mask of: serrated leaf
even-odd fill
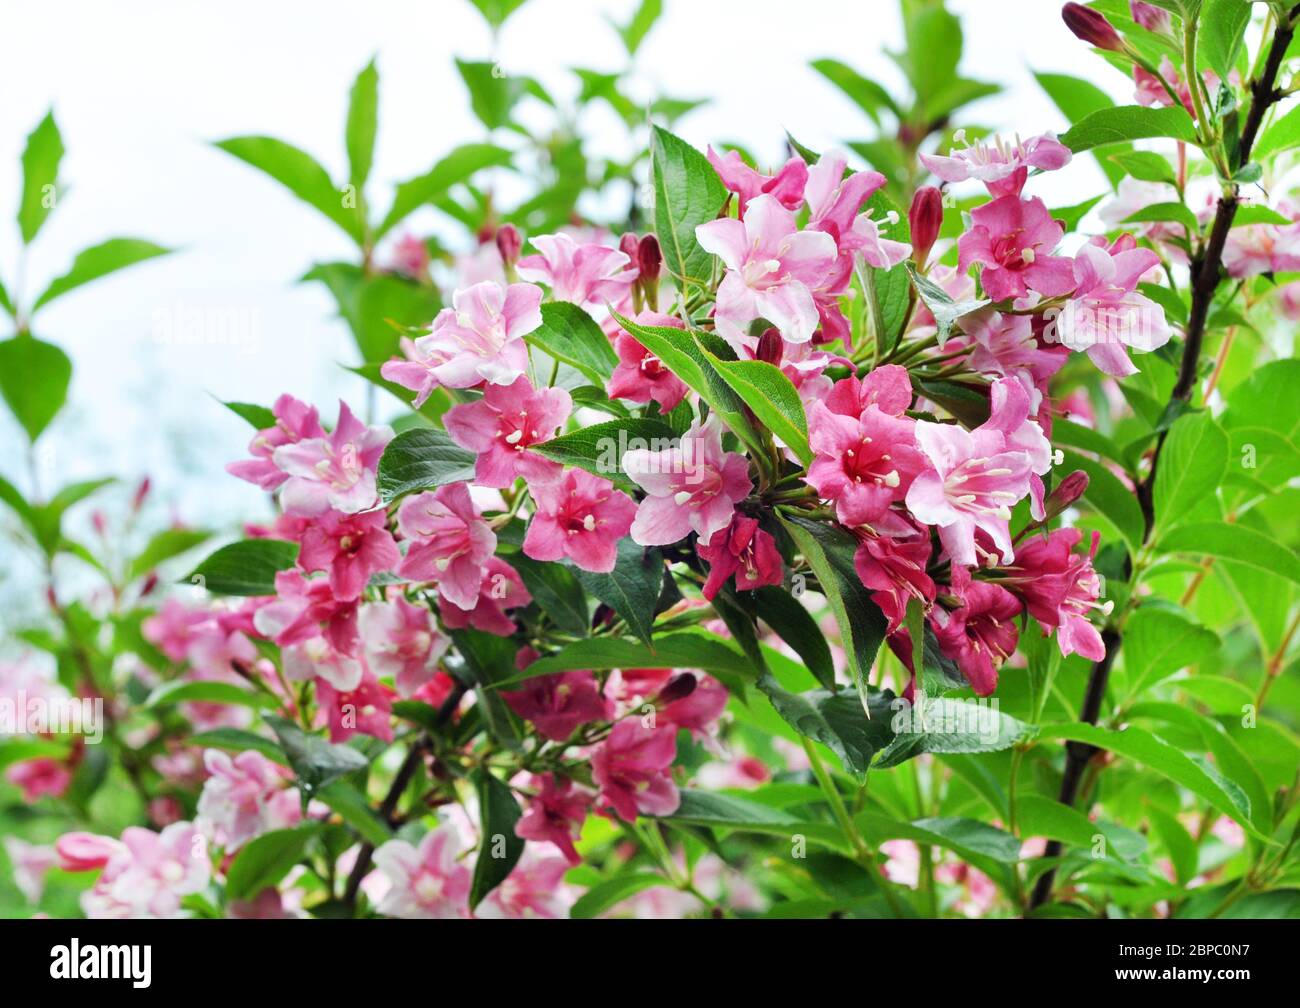
[[[708,286],[713,266],[713,257],[699,245],[695,235],[695,227],[715,219],[728,195],[725,186],[705,157],[680,138],[656,125],[653,131],[651,150],[655,199],[655,228],[669,272],[683,285]]]
[[[198,565],[185,580],[215,594],[242,596],[271,595],[275,593],[275,575],[280,571],[289,569],[297,561],[298,543],[269,539],[250,539],[229,544],[218,549]]]
[[[1140,139],[1163,137],[1194,143],[1196,139],[1195,127],[1188,113],[1180,107],[1151,108],[1143,106],[1130,105],[1102,108],[1090,113],[1060,137],[1061,142],[1077,154],[1100,146]]]
[[[447,484],[474,481],[476,455],[455,444],[444,430],[417,428],[397,434],[386,447],[378,465],[377,488],[381,502],[387,504],[408,493],[433,489]]]
[[[577,369],[597,387],[604,388],[618,362],[618,358],[608,338],[593,319],[578,305],[568,302],[556,301],[541,306],[542,325],[524,338],[528,343],[539,347],[552,357]]]
[[[663,588],[666,572],[661,551],[656,548],[645,548],[626,537],[618,541],[616,562],[613,570],[607,573],[590,572],[574,567],[574,573],[586,591],[613,609],[627,623],[629,630],[650,646],[657,601]]]

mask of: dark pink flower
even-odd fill
[[[685,672],[669,681],[662,691],[657,716],[659,724],[666,724],[687,730],[696,737],[708,734],[726,707],[728,696],[726,688],[714,678],[701,672]],[[688,690],[679,690],[686,695],[673,698],[672,696],[681,682],[693,683]]]
[[[676,752],[676,728],[669,724],[649,729],[639,716],[618,721],[609,735],[596,749],[591,758],[592,778],[601,790],[595,802],[599,808],[612,808],[624,821],[633,822],[639,814],[662,816],[673,814],[680,803],[680,796],[670,771]]]
[[[345,742],[358,733],[369,735],[391,743],[394,737],[391,715],[393,691],[379,682],[372,672],[365,671],[359,684],[351,690],[340,691],[324,678],[316,680],[316,697],[329,729],[329,738],[332,743]]]
[[[516,824],[515,831],[519,837],[529,840],[552,843],[562,851],[569,864],[578,865],[581,860],[574,845],[592,803],[592,794],[576,786],[569,778],[556,778],[551,772],[532,777],[532,787],[539,789]]]
[[[738,195],[738,211],[743,217],[751,200],[762,194],[769,194],[788,210],[796,210],[803,201],[805,185],[809,176],[809,168],[799,156],[792,157],[772,176],[767,176],[747,165],[738,151],[732,150],[720,156],[710,145],[705,154],[728,190]]]
[[[550,440],[569,417],[572,407],[571,395],[562,388],[534,389],[527,376],[521,375],[510,385],[486,385],[483,397],[476,402],[453,406],[443,417],[448,436],[463,448],[476,453],[476,484],[496,488],[509,487],[521,476],[530,481],[552,479],[560,475],[560,464],[529,451],[533,445]]]
[[[518,628],[506,611],[528,605],[533,599],[518,574],[509,564],[494,555],[485,562],[477,603],[471,610],[464,610],[440,594],[440,611],[444,625],[450,629],[459,629],[468,626],[499,636],[510,636]]]
[[[402,559],[396,543],[388,530],[386,512],[381,509],[349,516],[329,511],[305,528],[302,534],[299,562],[304,571],[328,571],[331,589],[338,599],[353,599],[361,594],[373,574],[393,570]]]
[[[225,467],[228,473],[252,483],[267,491],[276,490],[289,476],[273,459],[273,453],[279,447],[308,439],[325,437],[325,431],[320,425],[317,408],[286,394],[279,396],[271,410],[277,421],[275,425],[258,431],[248,446],[253,459],[230,463]]]
[[[259,608],[254,617],[254,624],[258,632],[282,647],[306,642],[323,634],[332,646],[346,655],[355,655],[358,640],[356,599],[340,599],[335,596],[327,579],[306,579],[298,570],[280,571],[275,578],[277,598]]]
[[[832,412],[825,404],[815,403],[809,413],[810,444],[816,455],[805,480],[820,496],[833,502],[839,519],[844,525],[855,526],[878,520],[893,503],[904,499],[914,479],[925,467],[925,460],[915,447],[915,422],[911,418],[889,415],[873,404],[866,407],[858,417]]]
[[[941,650],[954,661],[977,695],[987,696],[996,689],[999,666],[1014,650],[1019,636],[1015,621],[1022,611],[1022,605],[1017,598],[1001,586],[982,581],[973,581],[965,567],[953,564],[950,589],[961,601],[960,608],[950,611],[937,607],[931,621]]]
[[[757,519],[737,513],[729,526],[716,532],[709,541],[699,540],[696,547],[698,555],[711,566],[703,591],[705,598],[711,600],[734,573],[736,590],[746,591],[768,585],[781,585],[783,578],[783,565],[773,537],[759,526]]]
[[[1096,663],[1104,657],[1105,649],[1100,635],[1087,617],[1092,610],[1109,612],[1110,603],[1099,605],[1100,580],[1091,563],[1097,550],[1098,534],[1093,532],[1090,550],[1087,555],[1073,552],[1083,536],[1081,530],[1074,528],[1060,528],[1044,536],[1034,536],[1018,545],[1014,567],[1010,569],[1014,576],[1007,586],[1023,599],[1030,615],[1036,619],[1045,633],[1056,630],[1058,645],[1064,657],[1076,653]]]
[[[1074,271],[1070,259],[1051,254],[1063,236],[1062,226],[1053,219],[1041,199],[1022,200],[1018,195],[1002,196],[974,209],[971,214],[973,225],[958,241],[960,270],[965,270],[977,263],[982,265],[981,281],[988,296],[994,300],[1023,297],[1031,290],[1048,297],[1065,294],[1075,287]]]
[[[855,570],[865,586],[872,591],[872,598],[887,618],[889,632],[896,632],[904,620],[908,602],[915,597],[928,612],[935,599],[937,588],[927,572],[932,550],[929,529],[907,518],[902,534],[894,535],[863,528],[857,532],[859,544],[855,557]]]
[[[664,414],[674,408],[687,395],[688,387],[629,333],[619,329],[614,339],[614,345],[619,361],[608,382],[607,393],[611,399],[619,398],[638,403],[656,401]],[[633,319],[640,325],[681,328],[685,325],[676,317],[653,312],[642,312]]]
[[[637,505],[608,481],[581,470],[570,469],[559,480],[529,486],[537,509],[527,529],[522,548],[526,555],[536,560],[556,561],[567,557],[584,570],[607,573],[615,567],[618,540],[627,535],[637,511]]]
[[[581,725],[596,721],[608,720],[612,715],[612,705],[601,695],[600,686],[590,671],[570,670],[553,674],[533,677],[524,682],[519,690],[502,692],[502,696],[515,713],[534,724],[541,735],[555,741],[565,741]]]

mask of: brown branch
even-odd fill
[[[1194,255],[1189,265],[1192,295],[1178,375],[1170,395],[1169,407],[1189,401],[1194,390],[1209,311],[1219,285],[1224,247],[1239,204],[1235,188],[1220,197],[1207,243]],[[1276,86],[1277,75],[1294,32],[1292,21],[1300,12],[1298,4],[1275,32],[1261,76],[1251,85],[1252,100],[1242,132],[1236,164],[1247,163],[1266,110],[1283,96]],[[1106,655],[1094,665],[1087,683],[1079,720],[1091,724],[1097,724],[1111,668],[1123,641],[1117,627],[1111,626],[1102,633]],[[1058,799],[1064,805],[1073,806],[1086,768],[1099,749],[1094,746],[1073,742],[1066,745],[1066,757]],[[1143,546],[1154,529],[1153,489],[1167,430],[1159,432],[1148,473],[1138,484],[1137,495],[1144,519]],[[1031,910],[1045,903],[1051,896],[1057,868],[1053,865],[1038,879],[1027,907]],[[1063,848],[1059,841],[1049,841],[1043,854],[1046,859],[1058,858]],[[1126,577],[1131,573],[1132,557],[1126,561]]]

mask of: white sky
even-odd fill
[[[377,52],[381,77],[380,127],[371,200],[386,206],[392,182],[420,173],[454,145],[481,138],[452,59],[490,57],[488,28],[466,0],[367,3],[167,0],[126,4],[71,0],[56,5],[0,0],[0,274],[13,293],[18,245],[13,216],[20,188],[19,158],[26,134],[52,104],[68,150],[61,173],[70,191],[46,225],[27,268],[27,297],[65,269],[77,250],[115,235],[142,236],[182,250],[66,296],[43,313],[37,334],[66,348],[76,366],[69,407],[45,436],[42,463],[49,484],[115,472],[130,478],[153,473],[164,508],[195,524],[265,515],[264,495],[222,473],[224,462],[242,456],[249,429],[207,396],[269,404],[281,390],[316,401],[332,421],[334,398],[362,399],[361,382],[336,366],[354,361],[351,340],[323,287],[294,284],[313,261],[349,256],[349,241],[329,223],[259,173],[206,144],[225,136],[264,133],[288,140],[315,155],[337,177],[345,165],[342,137],[347,91],[356,72]],[[674,97],[710,97],[712,103],[679,123],[679,132],[697,145],[736,139],[769,159],[779,154],[783,129],[821,149],[870,132],[859,110],[806,64],[830,55],[891,86],[899,73],[881,51],[902,44],[894,0],[665,0],[666,13],[639,54],[639,73]],[[975,106],[974,122],[1025,135],[1066,126],[1029,74],[1035,68],[1088,76],[1128,102],[1126,83],[1063,28],[1057,3],[1040,0],[954,0],[966,32],[964,74],[1005,84],[1006,93]],[[535,75],[559,94],[571,94],[570,65],[615,70],[624,62],[622,44],[603,16],[627,17],[631,0],[529,0],[504,29],[498,56],[506,70]],[[251,345],[167,346],[153,335],[160,316],[197,310],[238,312],[254,320]],[[1099,191],[1100,175],[1089,158],[1034,183],[1050,204],[1071,204]],[[6,413],[0,417],[0,473],[27,486],[17,429]]]

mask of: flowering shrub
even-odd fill
[[[947,125],[989,86],[956,76],[961,29],[939,5],[906,2],[908,99],[827,60],[816,68],[897,133],[858,147],[874,168],[790,141],[787,159],[767,169],[738,149],[697,148],[658,124],[628,178],[648,161],[653,203],[615,229],[565,223],[579,194],[562,177],[504,217],[470,177],[537,152],[471,144],[405,185],[377,222],[364,196],[378,80],[373,64],[357,79],[348,120],[349,184],[307,184],[302,152],[267,138],[233,138],[219,146],[282,182],[356,239],[361,261],[316,266],[355,335],[369,402],[228,404],[252,429],[229,474],[270,494],[275,514],[198,561],[184,587],[165,593],[154,570],[207,538],[175,528],[159,534],[119,572],[59,531],[62,511],[97,487],[72,487],[37,505],[6,483],[2,495],[44,557],[78,556],[107,578],[111,604],[70,603],[50,585],[56,628],[22,635],[58,661],[51,679],[34,656],[3,666],[4,697],[101,698],[108,757],[45,729],[0,746],[7,776],[29,802],[57,802],[91,828],[106,775],[136,792],[120,829],[67,829],[51,847],[10,841],[16,881],[34,904],[48,869],[97,874],[79,899],[87,916],[272,916],[915,915],[1295,914],[1296,694],[1277,686],[1297,622],[1293,482],[1300,472],[1291,344],[1268,334],[1271,312],[1293,318],[1294,220],[1283,171],[1300,129],[1282,104],[1297,11],[1208,2],[1066,4],[1065,25],[1133,79],[1137,104],[1117,107],[1081,79],[1041,75],[1072,126],[1058,137],[1036,123],[1012,140]],[[412,208],[446,206],[476,229],[480,251],[456,264],[445,305],[419,238],[380,245]],[[1048,206],[1037,178],[1095,154],[1114,190],[1069,208]],[[504,127],[529,85],[461,66],[488,128]],[[36,346],[21,312],[9,356]],[[376,422],[375,390],[391,394],[388,424]],[[23,396],[3,386],[21,420]]]

